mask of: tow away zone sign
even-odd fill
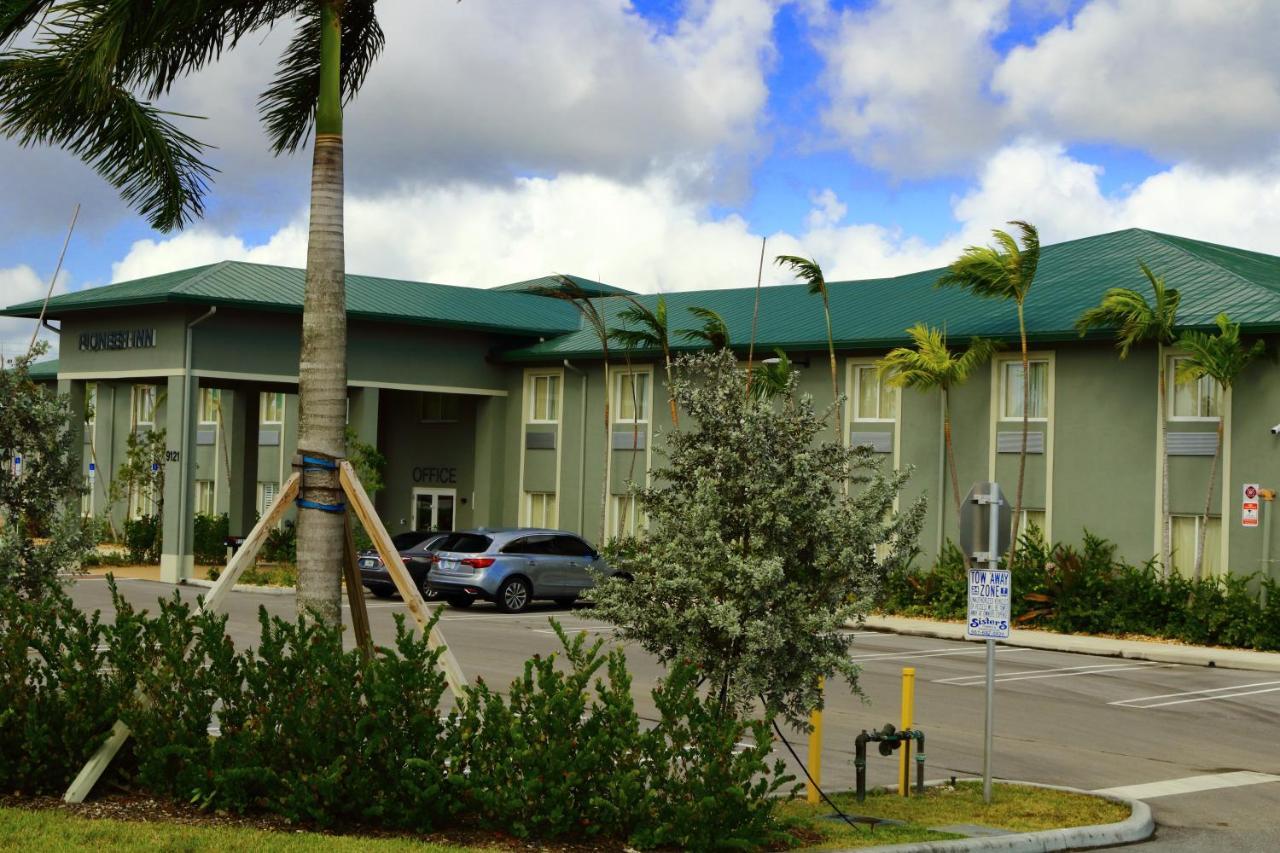
[[[967,637],[975,639],[1005,639],[1009,637],[1011,607],[1011,572],[1006,570],[972,569],[969,573]]]

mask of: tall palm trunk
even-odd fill
[[[1030,383],[1028,350],[1023,307],[1022,303],[1018,301],[1017,308],[1020,335],[1023,394],[1023,409],[1021,443],[1019,459],[1019,469],[1014,510],[1012,518],[1014,527],[1009,554],[1010,564],[1016,556],[1018,544],[1017,532],[1022,522],[1023,498],[1029,424]]]
[[[340,0],[324,0],[321,7],[321,75],[317,105],[299,378],[300,408],[298,443],[300,453],[312,452],[339,458],[345,455],[346,365],[345,268],[343,220],[343,146],[340,89]],[[344,550],[343,514],[304,507],[299,508],[297,546],[298,572],[297,611],[334,625],[340,622],[341,561]],[[343,503],[336,470],[304,471],[300,499],[326,505]]]
[[[672,365],[669,352],[664,355],[664,362],[666,378],[666,394],[668,397],[668,403],[673,426],[677,430],[679,429],[678,412],[677,403],[672,392]]]
[[[1194,580],[1200,580],[1203,572],[1204,554],[1209,515],[1212,507],[1212,499],[1217,477],[1217,473],[1223,442],[1224,427],[1223,422],[1224,416],[1220,415],[1217,423],[1215,452],[1212,462],[1204,512],[1202,518],[1198,536],[1193,576]]]
[[[611,407],[612,391],[607,348],[607,343],[604,350],[604,362],[603,366],[604,376],[604,446],[603,451],[604,457],[601,505],[600,538],[602,542],[608,537],[607,512],[611,489],[612,431],[611,418]]]
[[[1160,412],[1159,417],[1161,456],[1161,570],[1166,577],[1169,573],[1171,566],[1171,531],[1169,501],[1169,477],[1167,435],[1167,386],[1166,363],[1162,343],[1157,349],[1160,360],[1160,368],[1158,372],[1160,386],[1159,391]]]
[[[830,310],[828,296],[825,288],[822,293],[828,342],[831,378],[833,386],[833,402],[839,399],[839,390],[837,360],[835,353]],[[843,435],[844,427],[844,414],[843,405],[839,405],[837,409],[838,421],[837,432],[842,445],[845,439]]]
[[[953,446],[951,418],[949,408],[949,391],[944,385],[941,389],[942,401],[944,441],[945,449],[957,519],[958,524],[962,511],[962,499],[960,494],[957,467]],[[962,549],[963,562],[966,570],[970,567],[970,555]]]

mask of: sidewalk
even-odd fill
[[[1160,641],[1129,640],[1014,628],[1008,641],[999,641],[1005,645],[1053,651],[1079,653],[1165,663],[1273,672],[1280,672],[1280,653],[1186,645]],[[965,625],[961,622],[949,622],[892,616],[872,615],[860,627],[866,630],[950,640],[965,640]]]

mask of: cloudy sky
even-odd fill
[[[1280,13],[1275,0],[562,0],[556,2],[380,0],[388,48],[346,115],[348,269],[357,272],[485,287],[553,272],[572,272],[646,292],[753,284],[762,236],[770,253],[795,252],[817,257],[832,279],[885,275],[940,265],[1011,218],[1033,220],[1047,243],[1135,225],[1280,254]],[[309,157],[271,157],[254,106],[290,33],[284,27],[249,40],[219,64],[177,86],[165,105],[194,116],[183,127],[215,147],[210,160],[220,171],[203,221],[178,234],[154,233],[87,168],[62,152],[0,146],[0,303],[36,298],[48,283],[74,205],[83,207],[57,289],[75,290],[223,259],[304,264]],[[0,320],[0,345],[10,351],[30,334],[31,321]]]

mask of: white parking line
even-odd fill
[[[1265,693],[1280,692],[1280,686],[1280,681],[1269,681],[1223,687],[1154,695],[1110,702],[1107,704],[1144,709],[1196,702],[1218,700]],[[1166,702],[1150,702],[1158,699],[1171,699]],[[1246,690],[1246,688],[1265,688],[1257,690]],[[1223,691],[1237,691],[1228,693]]]
[[[1280,781],[1280,776],[1249,771],[1238,771],[1218,774],[1209,774],[1135,785],[1095,790],[1095,794],[1116,796],[1144,800],[1153,798]]]
[[[598,625],[596,626],[583,626],[567,627],[564,629],[566,634],[572,634],[576,632],[601,633],[613,632],[617,627],[610,625]],[[555,635],[554,629],[548,628],[533,628],[533,632]]]
[[[1161,664],[1153,662],[1119,664],[1097,664],[1036,670],[1028,670],[996,675],[995,682],[1000,682],[1108,674],[1110,673],[1149,668],[1172,668],[1177,664]],[[961,686],[975,686],[985,683],[985,675],[978,674],[939,679],[934,679],[933,683]]]
[[[985,655],[985,648],[969,649],[956,649],[950,647],[943,649],[922,650],[918,652],[893,652],[851,656],[850,660],[857,662],[875,662],[893,660],[903,660],[935,657]],[[999,646],[994,650],[998,653],[1011,653],[1033,651],[1034,649]]]

